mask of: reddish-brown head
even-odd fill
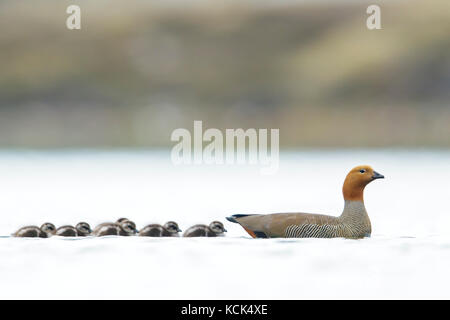
[[[354,167],[350,172],[349,172],[344,182],[343,189],[344,200],[357,201],[363,201],[363,194],[365,186],[374,180],[385,177],[373,170],[371,166],[365,165]]]

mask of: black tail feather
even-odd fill
[[[230,217],[226,217],[227,220],[234,223],[238,223],[238,221],[236,219],[248,216],[252,216],[249,214],[235,214]]]
[[[232,217],[226,217],[227,220],[234,223],[239,223]]]

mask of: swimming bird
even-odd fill
[[[80,222],[75,227],[68,225],[62,226],[57,229],[55,235],[60,236],[66,237],[87,236],[92,232],[90,228],[89,224],[88,224],[84,222]]]
[[[92,233],[92,235],[100,237],[101,236],[107,236],[112,235],[117,236],[119,235],[120,227],[117,223],[101,223],[95,227]]]
[[[223,236],[223,233],[227,231],[222,223],[218,221],[212,221],[209,226],[200,224],[199,225],[195,225],[186,230],[183,236],[184,237],[214,237]]]
[[[162,226],[158,224],[152,224],[148,225],[139,231],[139,236],[152,237],[178,237],[179,235],[178,233],[182,231],[179,227],[177,223],[173,221],[169,221],[163,226]]]
[[[94,230],[92,234],[95,236],[105,236],[109,235],[122,236],[132,236],[139,232],[138,231],[133,221],[125,220],[120,223],[103,223],[97,226]]]
[[[118,223],[120,227],[119,235],[122,236],[132,236],[139,232],[136,227],[136,224],[132,221],[127,219],[123,219],[122,221]]]
[[[77,236],[89,236],[92,232],[91,228],[89,224],[85,222],[81,222],[76,225]]]
[[[58,228],[55,233],[56,236],[71,237],[76,237],[77,235],[77,231],[75,227],[69,225],[65,225]]]
[[[132,221],[127,218],[121,217],[123,218],[119,218],[116,222],[116,224],[118,224],[122,226],[122,229],[128,229],[129,226],[130,226],[134,233],[138,233],[139,232],[136,228],[136,224]],[[123,236],[127,236],[130,235],[128,231],[124,230],[123,230],[119,232],[119,235]],[[123,223],[125,222],[128,222],[129,224],[130,225],[125,225]]]
[[[34,226],[30,226],[22,227],[11,236],[15,237],[33,237],[48,238],[52,236],[55,232],[56,231],[56,227],[51,223],[45,223],[41,225],[41,227]]]
[[[285,213],[248,215],[242,214],[238,214],[227,218],[228,221],[240,224],[253,238],[332,238],[336,237],[351,238],[361,238],[371,236],[371,223],[365,208],[364,203],[363,195],[366,185],[375,180],[384,178],[384,176],[375,171],[368,165],[354,167],[346,176],[343,186],[343,195],[345,202],[342,214],[338,217],[325,215],[304,213]]]

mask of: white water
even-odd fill
[[[169,151],[145,152],[0,152],[0,236],[0,275],[0,298],[70,298],[202,299],[230,298],[257,299],[346,298],[450,298],[450,152],[430,151],[351,150],[346,152],[312,151],[281,154],[279,174],[271,176],[260,176],[258,167],[185,166],[175,167],[170,162]],[[370,164],[387,179],[373,182],[366,190],[365,203],[374,228],[372,238],[362,240],[322,239],[277,240],[252,239],[237,225],[226,222],[224,217],[236,213],[261,213],[299,211],[339,215],[342,209],[341,185],[348,170],[357,164]],[[216,219],[224,221],[229,231],[226,238],[194,239],[154,239],[137,237],[69,239],[16,239],[7,236],[22,226],[50,221],[57,225],[72,224],[85,220],[93,226],[101,222],[114,220],[123,216],[133,219],[140,227],[151,222],[163,223],[173,219],[184,229],[196,223],[207,223]]]

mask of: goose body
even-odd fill
[[[376,179],[385,178],[375,171],[369,166],[359,166],[352,169],[346,177],[343,188],[343,193],[345,202],[343,212],[339,217],[319,214],[301,213],[281,213],[262,215],[234,215],[227,218],[230,222],[239,223],[253,238],[332,238],[336,237],[351,238],[361,238],[370,236],[372,231],[370,220],[364,205],[363,194],[364,189],[367,184]]]

